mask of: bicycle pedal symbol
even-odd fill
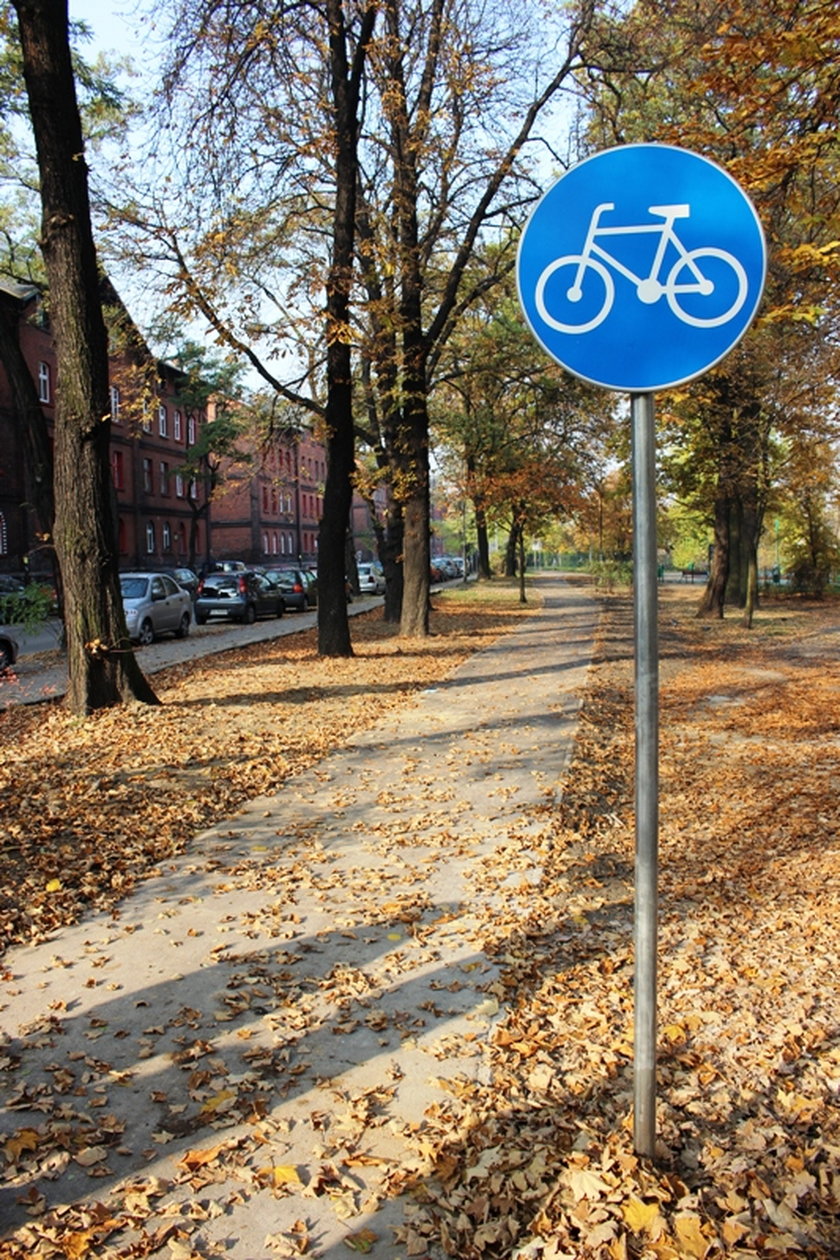
[[[691,217],[689,204],[651,205],[647,211],[662,222],[604,227],[601,216],[615,210],[615,203],[605,201],[594,208],[581,253],[562,256],[549,263],[540,274],[535,291],[535,304],[540,317],[551,328],[566,334],[584,334],[599,326],[608,317],[615,299],[615,282],[611,269],[635,285],[637,299],[650,306],[664,297],[673,315],[684,324],[699,328],[718,328],[736,317],[747,297],[748,283],[744,267],[730,252],[713,247],[686,248],[673,227],[677,219]],[[646,276],[638,275],[626,264],[614,256],[601,242],[608,237],[652,235],[659,237],[650,271]],[[661,278],[669,246],[678,254],[663,282]]]

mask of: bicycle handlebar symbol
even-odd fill
[[[676,219],[690,217],[689,204],[653,205],[647,211],[663,222],[621,226],[602,226],[600,216],[615,209],[615,203],[602,203],[594,208],[582,252],[561,257],[548,264],[540,274],[535,293],[536,308],[546,324],[562,333],[583,334],[599,326],[607,318],[615,300],[615,283],[608,265],[636,285],[636,296],[643,304],[653,304],[664,296],[673,314],[683,323],[700,328],[719,327],[734,318],[745,302],[748,286],[745,268],[730,252],[712,247],[686,249],[673,227]],[[640,277],[598,242],[607,236],[660,235],[649,275]],[[667,246],[672,245],[678,255],[663,283],[660,279]],[[554,283],[548,296],[545,288],[563,269],[570,269],[568,282]],[[582,315],[573,308],[586,296],[588,305]],[[593,305],[598,306],[594,315],[590,315]]]

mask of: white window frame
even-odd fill
[[[52,400],[51,377],[50,365],[44,361],[39,361],[38,366],[38,395],[40,403],[50,404]]]
[[[151,555],[155,554],[156,547],[155,538],[155,527],[153,522],[149,521],[146,525],[146,546],[147,554]]]
[[[182,439],[182,413],[178,408],[173,411],[173,439],[179,443]]]
[[[111,419],[112,423],[121,424],[121,394],[118,386],[110,385],[110,397]]]
[[[160,437],[168,438],[168,412],[165,404],[158,404],[158,432]]]

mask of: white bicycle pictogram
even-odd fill
[[[662,219],[661,223],[604,227],[600,222],[602,214],[615,209],[615,203],[601,203],[593,210],[582,253],[565,255],[549,263],[541,273],[535,291],[536,308],[545,323],[562,333],[583,334],[599,326],[608,316],[615,298],[615,283],[607,264],[634,284],[639,301],[651,305],[664,296],[673,314],[684,323],[698,328],[711,328],[723,325],[735,317],[746,299],[748,284],[744,267],[731,253],[714,247],[686,248],[674,229],[675,219],[690,217],[690,206],[686,204],[648,206],[649,213]],[[650,273],[645,277],[637,275],[598,242],[602,237],[650,234],[660,234]],[[598,303],[596,314],[574,323],[574,311],[560,312],[557,307],[562,300],[572,307],[584,297],[584,283],[587,287],[588,310]],[[549,308],[545,294],[547,284],[564,268],[572,269],[569,285],[553,284],[550,299],[554,313]],[[678,255],[663,283],[659,278],[668,245],[673,246]],[[716,262],[725,282],[717,284],[704,270],[704,264]],[[696,314],[698,296],[712,301],[711,314]],[[680,300],[694,294],[693,310],[687,310]],[[592,286],[597,279],[603,286],[603,294],[599,299]],[[733,274],[736,287],[735,296],[731,297]],[[722,291],[726,309],[719,310]],[[717,293],[719,306],[713,305]]]

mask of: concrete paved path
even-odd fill
[[[360,1251],[379,1260],[424,1255],[412,1230],[411,1181],[424,1176],[423,1128],[427,1115],[448,1106],[447,1082],[484,1073],[483,1043],[500,1013],[498,975],[482,944],[495,917],[527,912],[529,891],[540,879],[545,806],[560,793],[597,621],[597,605],[585,590],[542,578],[543,606],[511,633],[458,668],[451,677],[299,778],[289,780],[281,797],[260,799],[197,838],[190,851],[143,884],[114,917],[99,915],[41,945],[9,952],[0,991],[0,1058],[6,1103],[0,1115],[0,1145],[6,1152],[6,1181],[0,1193],[0,1237],[26,1239],[18,1230],[44,1228],[44,1211],[61,1210],[62,1228],[101,1230],[89,1255],[114,1258],[129,1240],[147,1246],[152,1235],[167,1258],[213,1255],[249,1260],[301,1254],[335,1260]],[[123,1214],[129,1225],[107,1241],[105,1221]]]

